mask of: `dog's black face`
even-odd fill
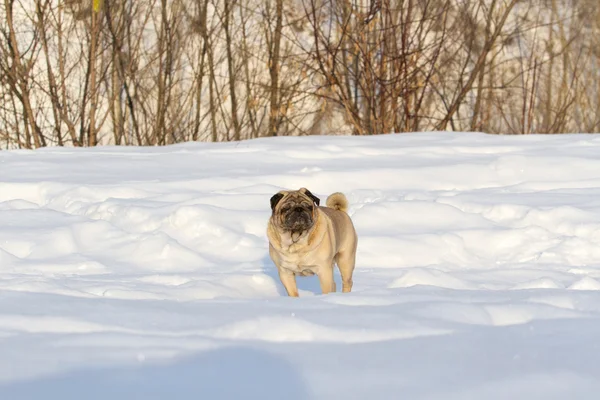
[[[271,205],[274,216],[277,220],[280,227],[286,231],[295,232],[303,232],[311,229],[315,221],[315,207],[319,205],[320,200],[306,189],[303,188],[298,191],[283,193],[278,193],[271,198]]]
[[[280,210],[282,218],[282,226],[289,231],[298,232],[309,230],[314,225],[313,216],[313,205],[299,199],[299,201],[290,201],[283,205]]]

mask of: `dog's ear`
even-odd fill
[[[277,205],[284,196],[284,194],[280,193],[276,193],[278,194],[273,195],[270,200],[271,208],[273,211]]]
[[[304,194],[313,200],[316,205],[319,206],[320,204],[320,199],[311,193],[308,189],[304,189]]]

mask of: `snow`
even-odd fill
[[[158,148],[59,148],[0,152],[0,399],[7,399],[295,399],[597,399],[600,379],[600,135],[510,136],[442,132],[364,137],[288,137],[219,144],[191,143]],[[336,190],[346,193],[359,239],[353,293],[321,295],[316,277],[299,278],[300,299],[287,298],[268,255],[266,232],[270,197],[279,190],[306,187],[322,199]]]

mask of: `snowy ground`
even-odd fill
[[[189,144],[160,148],[103,148],[0,152],[0,399],[108,399],[112,400],[191,399],[598,399],[600,383],[600,135],[500,137],[475,134],[438,133],[379,136],[366,138],[332,137],[278,138],[226,144]],[[267,253],[266,227],[270,196],[280,189],[305,186],[324,200],[333,190],[346,192],[360,240],[353,293],[321,296],[316,277],[299,279],[300,299],[286,298]]]

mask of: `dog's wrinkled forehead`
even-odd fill
[[[318,207],[320,203],[320,199],[312,194],[307,188],[302,188],[296,191],[281,191],[271,197],[270,201],[272,210],[273,210],[285,199],[284,203],[292,202],[296,203],[300,203],[304,201],[316,204]]]
[[[285,203],[291,203],[298,204],[303,203],[312,204],[313,202],[309,197],[302,193],[297,191],[293,192],[291,192],[286,196],[282,199],[282,204]]]

